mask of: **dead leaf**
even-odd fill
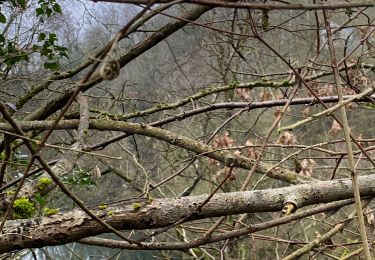
[[[262,101],[268,101],[272,100],[272,96],[270,92],[268,91],[262,91],[259,96],[261,102]]]
[[[93,170],[93,176],[96,180],[97,179],[101,177],[101,171],[98,165],[96,165]]]
[[[374,212],[371,208],[367,207],[366,207],[364,211],[365,217],[366,215],[367,223],[370,225],[375,226],[375,217]]]
[[[219,183],[228,175],[231,168],[229,167],[224,167],[224,168],[216,172],[216,174],[212,176],[212,180],[217,183]],[[230,175],[229,180],[235,180],[236,176],[232,168],[231,177]]]
[[[300,162],[301,169],[300,173],[305,176],[310,178],[313,171],[314,165],[317,163],[312,159],[303,159],[301,163]]]
[[[330,132],[329,130],[329,135],[333,136],[333,137],[337,135],[342,129],[339,123],[335,120],[334,120],[331,127]]]
[[[234,142],[234,140],[230,137],[229,132],[225,132],[223,136],[222,137],[218,136],[215,137],[213,141],[213,147],[217,149],[224,148],[228,148],[233,146]],[[209,158],[208,159],[209,163],[219,165],[220,163],[216,160]]]
[[[331,84],[327,84],[321,87],[319,87],[318,92],[318,96],[322,96],[320,97],[327,96],[332,96],[334,93],[334,86]]]
[[[276,100],[280,100],[284,99],[284,94],[283,93],[279,93],[276,97]]]
[[[248,145],[248,158],[255,160],[260,156],[260,155],[259,151],[255,150],[254,147],[251,147],[254,145],[251,139],[248,139],[245,144],[247,147]]]
[[[354,110],[359,106],[355,103],[353,102],[351,102],[349,103],[345,106],[348,110]]]
[[[282,114],[282,113],[281,109],[277,107],[276,109],[275,107],[274,117],[277,118]]]
[[[308,116],[310,112],[310,107],[305,108],[302,112],[302,113],[304,117],[308,117]]]
[[[318,82],[314,81],[309,82],[307,83],[310,89],[317,95],[319,95],[319,87]],[[309,92],[308,92],[308,96],[314,96]]]
[[[217,148],[228,148],[233,146],[234,140],[230,137],[229,132],[225,132],[223,136],[221,137],[216,137],[214,140],[214,147]]]
[[[342,89],[344,95],[353,95],[357,94],[352,88],[348,87],[344,87],[343,90]]]
[[[250,99],[250,95],[251,91],[250,89],[242,88],[239,88],[235,89],[235,95],[238,97],[247,101]]]
[[[284,131],[279,137],[277,141],[278,144],[288,145],[292,145],[296,143],[296,138],[292,131]]]

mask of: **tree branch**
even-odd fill
[[[239,2],[233,2],[213,0],[186,0],[181,3],[190,3],[208,6],[214,7],[237,8],[250,9],[273,10],[331,10],[362,7],[374,7],[375,5],[373,2],[361,2],[351,3],[343,2],[331,3],[309,4],[294,4],[290,3],[286,4],[273,4],[261,3]],[[149,0],[90,0],[96,2],[107,2],[129,4],[147,4]],[[167,3],[172,2],[172,0],[160,0],[155,3]]]
[[[199,211],[189,217],[184,221],[191,221],[200,219],[245,213],[281,211],[285,202],[294,202],[299,209],[311,205],[346,199],[353,197],[351,179],[346,179],[331,181],[322,181],[309,184],[273,189],[215,194]],[[46,217],[23,220],[11,220],[6,222],[3,236],[0,242],[0,254],[13,250],[34,247],[63,244],[79,240],[85,237],[94,236],[108,231],[105,227],[85,214],[81,209],[57,214],[50,217]],[[116,229],[127,230],[133,230],[152,229],[166,227],[183,219],[198,208],[200,204],[206,200],[209,195],[201,195],[177,198],[157,199],[151,201],[147,198],[110,206],[104,209],[94,210],[95,215],[99,216],[104,221]],[[375,176],[369,176],[359,177],[361,196],[375,196]]]
[[[118,131],[130,134],[136,134],[143,135],[155,138],[196,153],[203,156],[219,161],[226,165],[227,158],[232,158],[233,156],[232,152],[225,150],[218,150],[201,142],[173,132],[166,130],[146,125],[127,122],[107,120],[90,120],[89,125],[90,129],[95,129],[101,131]],[[264,163],[262,161],[257,169],[256,173],[265,174],[270,177],[290,183],[303,183],[311,181],[312,178],[297,174],[284,168],[278,167],[274,168],[272,164]],[[50,129],[54,122],[45,120],[46,121],[22,121],[18,122],[19,127],[26,131],[33,130],[41,130]],[[255,161],[243,156],[235,156],[236,160],[235,167],[238,167],[250,170],[254,162]],[[61,120],[55,129],[77,129],[80,120]],[[8,131],[14,131],[11,127],[5,124],[0,124],[0,131],[3,127]]]

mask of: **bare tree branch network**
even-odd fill
[[[179,259],[374,259],[375,224],[375,155],[375,6],[373,1],[294,1],[162,0],[103,0],[81,1],[43,0],[0,1],[0,195],[0,259]]]

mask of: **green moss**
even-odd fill
[[[99,205],[99,209],[102,210],[106,209],[108,207],[105,205]]]
[[[267,10],[263,10],[262,21],[262,27],[265,31],[266,30],[268,29],[270,24],[269,21],[269,17],[268,12]]]
[[[53,181],[49,178],[47,177],[43,177],[38,180],[37,188],[40,190],[45,190],[49,184],[50,185],[52,182]]]
[[[240,83],[238,80],[232,80],[234,81],[230,82],[229,86],[232,87],[238,87]]]
[[[46,204],[46,199],[39,193],[35,193],[34,197],[33,199],[38,203],[39,203],[40,206],[45,206]]]
[[[108,217],[109,215],[110,217],[113,216],[114,212],[113,211],[109,211],[108,213]]]
[[[43,215],[45,216],[49,216],[57,214],[59,212],[59,208],[54,208],[56,209],[46,207],[44,208],[43,209]]]
[[[23,219],[33,217],[35,214],[36,208],[33,202],[32,202],[27,198],[19,198],[21,199],[17,199],[14,201],[13,210],[13,218],[16,219]]]
[[[286,80],[282,82],[281,85],[285,87],[289,86],[290,84],[289,80]]]
[[[11,196],[15,194],[15,191],[14,190],[10,190],[6,192],[7,197],[8,196]]]
[[[133,203],[133,205],[134,211],[138,211],[142,208],[142,204],[138,203]]]
[[[152,203],[154,199],[151,195],[147,194],[147,203],[150,204]]]

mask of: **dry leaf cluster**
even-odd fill
[[[296,137],[293,132],[289,131],[284,131],[279,137],[277,141],[277,144],[287,145],[291,145],[296,144],[297,140],[296,141]]]
[[[259,151],[255,150],[254,147],[251,147],[254,145],[251,139],[248,139],[245,144],[247,147],[248,156],[251,160],[252,159],[256,160],[260,155]]]
[[[235,92],[235,96],[236,96],[247,101],[251,100],[250,99],[251,89],[243,88],[237,88],[236,90],[235,88],[234,94]]]
[[[300,174],[301,174],[307,177],[311,177],[313,171],[314,165],[317,163],[312,159],[303,159],[301,163],[301,169]]]
[[[234,140],[230,137],[229,132],[225,132],[223,136],[216,136],[213,141],[213,146],[215,149],[228,148],[232,147],[234,143]],[[209,163],[219,165],[221,164],[216,160],[209,158],[208,159]]]
[[[337,135],[342,129],[342,128],[339,123],[335,120],[334,119],[331,127],[331,128],[329,132],[329,135],[333,136],[333,137]]]
[[[264,90],[265,91],[261,91],[259,95],[259,101],[268,101],[272,100],[272,95],[270,91]]]
[[[212,179],[214,182],[219,183],[228,175],[230,171],[230,167],[226,167],[225,165],[225,167],[216,172],[216,173],[212,178]],[[233,169],[232,170],[231,175],[228,180],[228,181],[232,181],[236,179],[236,175]]]

